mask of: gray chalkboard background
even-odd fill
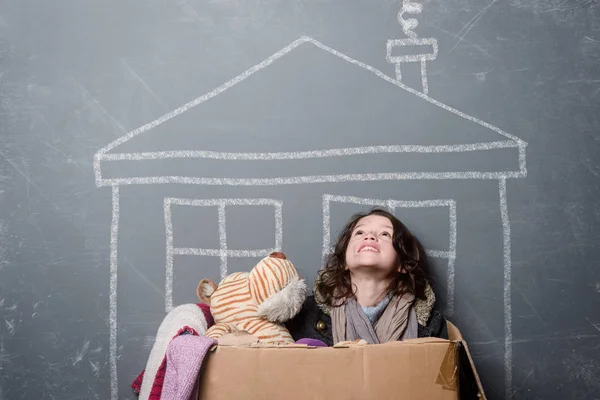
[[[68,1],[12,0],[0,5],[0,399],[132,399],[130,384],[145,365],[158,326],[169,307],[194,301],[198,279],[251,268],[260,256],[271,249],[284,250],[306,280],[312,281],[328,245],[350,213],[376,205],[390,207],[421,238],[431,255],[439,305],[467,338],[490,399],[600,399],[600,135],[600,3],[593,1],[535,0],[427,0],[417,3],[388,0],[317,1],[285,0],[188,0]]]

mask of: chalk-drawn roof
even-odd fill
[[[110,143],[96,154],[94,165],[98,185],[172,182],[210,184],[249,185],[391,179],[497,178],[525,176],[525,142],[487,123],[454,109],[410,88],[370,66],[349,57],[309,37],[302,37],[268,58],[212,91]]]

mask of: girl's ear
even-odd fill
[[[403,266],[401,264],[398,268],[398,272],[403,273],[401,274],[406,274],[407,272],[406,268]]]

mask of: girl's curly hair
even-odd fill
[[[332,307],[339,306],[347,299],[355,295],[350,278],[350,272],[345,269],[345,255],[353,230],[362,218],[372,215],[387,217],[391,222],[393,227],[393,246],[405,271],[396,273],[390,284],[388,291],[395,291],[395,295],[402,295],[406,293],[413,293],[418,299],[426,300],[425,292],[426,286],[430,279],[429,270],[426,254],[422,245],[418,240],[399,219],[389,212],[375,207],[372,211],[354,214],[339,235],[333,252],[327,256],[324,267],[319,271],[314,290],[319,292],[320,300],[326,305]]]

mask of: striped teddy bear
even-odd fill
[[[215,324],[206,331],[205,336],[217,339],[223,335],[237,331],[246,331],[258,338],[261,342],[275,344],[292,344],[294,340],[283,323],[294,317],[300,310],[305,300],[307,288],[305,283],[291,263],[282,252],[275,252],[264,258],[249,272],[238,272],[228,275],[217,286],[211,279],[202,279],[199,283],[197,289],[198,298],[203,302],[209,305]]]

